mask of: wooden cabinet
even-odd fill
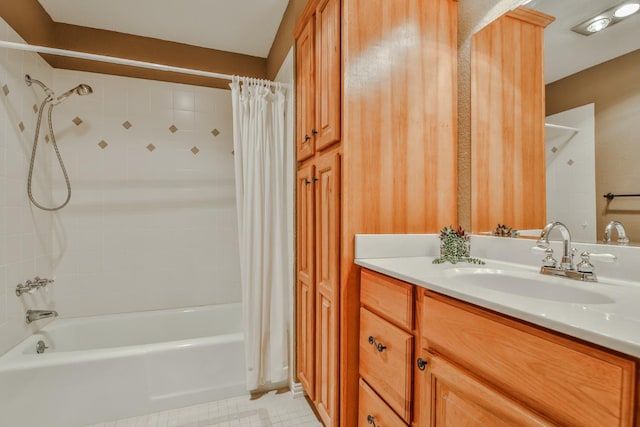
[[[340,0],[321,0],[317,2],[310,2],[311,10],[310,14],[297,31],[296,44],[297,80],[296,91],[298,108],[297,114],[296,149],[298,162],[313,157],[316,151],[321,151],[340,140],[341,97],[340,14]]]
[[[505,399],[516,399],[530,411],[542,414],[555,424],[577,426],[630,426],[633,422],[636,366],[633,360],[600,350],[499,315],[422,289],[419,297],[421,306],[420,335],[421,350],[439,354],[445,360],[460,367],[462,372],[480,379],[487,385],[501,391]]]
[[[316,394],[314,402],[322,420],[327,427],[335,424],[337,420],[338,403],[339,307],[339,277],[338,273],[339,263],[339,219],[340,167],[338,154],[330,154],[319,158],[316,164],[314,181],[315,189],[315,237],[316,305]]]
[[[359,406],[358,427],[372,426],[375,422],[376,426],[402,427],[407,425],[394,411],[389,408],[386,404],[364,380],[360,379],[359,384]]]
[[[296,78],[297,102],[296,149],[299,171],[312,166],[312,177],[322,180],[323,161],[338,154],[342,170],[335,167],[336,189],[341,195],[332,214],[313,207],[314,237],[302,236],[304,246],[314,251],[313,284],[305,279],[312,273],[304,266],[298,268],[297,311],[314,304],[312,317],[297,314],[298,324],[303,330],[298,332],[298,376],[326,426],[354,427],[358,423],[360,286],[359,269],[353,262],[355,233],[415,233],[436,232],[445,224],[455,222],[457,207],[456,139],[457,131],[456,65],[457,51],[457,0],[309,0],[295,29],[297,74]],[[406,312],[407,319],[384,319],[408,332],[413,328],[413,312]],[[298,221],[307,222],[309,213],[298,207]],[[312,182],[314,199],[322,183]],[[298,258],[310,256],[298,244]],[[323,262],[339,256],[339,264]],[[312,379],[309,360],[316,364]],[[335,224],[324,221],[335,214]],[[372,307],[368,307],[376,315],[382,315]],[[398,305],[407,303],[399,296]]]
[[[297,105],[296,116],[296,150],[298,162],[311,157],[315,153],[313,129],[315,125],[315,62],[316,58],[315,51],[315,22],[311,18],[304,26],[296,40],[296,101]]]
[[[429,355],[424,360],[426,364],[426,369],[421,375],[425,376],[428,387],[427,392],[423,395],[416,396],[416,405],[425,408],[430,408],[430,418],[416,425],[446,427],[475,426],[479,427],[494,426],[551,426],[555,424],[500,393],[440,356],[436,355]]]
[[[413,322],[413,287],[399,281],[371,272],[363,271],[361,281],[361,297],[359,350],[360,396],[363,392],[362,382],[378,396],[381,403],[376,404],[377,407],[385,406],[384,412],[396,414],[407,424],[411,422],[411,413],[413,373],[412,363],[414,348],[414,335],[411,329]],[[359,420],[362,421],[363,414],[359,413]]]
[[[297,256],[296,317],[297,321],[296,336],[297,345],[296,362],[298,378],[311,400],[315,394],[315,321],[315,273],[314,268],[315,264],[314,239],[314,166],[310,165],[299,170],[297,174],[297,210],[298,214],[297,229]]]
[[[298,377],[309,397],[313,400],[320,415],[326,426],[334,425],[333,420],[337,411],[338,359],[338,312],[338,267],[339,259],[338,240],[340,173],[339,156],[335,153],[318,159],[316,163],[300,169],[297,178],[298,238],[297,251],[298,255],[297,280],[297,369]]]
[[[531,9],[522,7],[506,14],[488,25],[473,36],[471,58],[471,223],[474,232],[493,230],[497,224],[508,224],[517,229],[531,229],[542,228],[546,223],[546,192],[544,118],[545,105],[544,96],[543,38],[544,28],[552,22],[554,18]]]
[[[363,269],[361,276],[362,292],[360,358],[360,387],[359,426],[371,416],[381,420],[396,414],[402,421],[392,425],[410,425],[414,427],[457,426],[634,426],[637,407],[637,360],[581,342],[547,330]],[[406,311],[405,297],[409,288],[416,290],[415,310]],[[413,331],[398,327],[413,311],[416,317]],[[380,341],[386,348],[380,353],[375,346]],[[389,308],[385,308],[384,301],[389,301]]]
[[[339,249],[338,245],[339,221],[340,166],[338,153],[330,153],[319,158],[313,163],[299,169],[297,177],[297,209],[298,213],[297,232],[297,280],[296,299],[297,375],[305,391],[314,403],[319,414],[326,426],[334,425],[338,406],[338,391],[339,295]]]

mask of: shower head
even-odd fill
[[[59,104],[67,98],[75,93],[82,96],[87,95],[94,93],[90,85],[84,84],[80,84],[74,88],[69,90],[61,95],[55,99],[54,104]]]
[[[31,78],[27,73],[25,76],[25,82],[29,87],[34,83],[41,87],[44,91],[47,96],[46,102],[50,102],[54,105],[60,104],[63,101],[70,96],[75,93],[79,95],[87,95],[93,93],[92,89],[89,85],[85,84],[81,84],[57,97],[54,92],[43,83],[36,79]]]

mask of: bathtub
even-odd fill
[[[213,306],[67,319],[57,319],[18,345],[0,358],[0,425],[15,427],[25,426],[70,427],[87,425],[245,394],[244,351],[240,303]],[[40,354],[36,354],[36,343],[42,339],[49,348]]]

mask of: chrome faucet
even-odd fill
[[[590,262],[589,257],[589,253],[585,252],[581,254],[582,261],[578,264],[577,268],[574,266],[573,259],[576,250],[571,248],[571,237],[568,228],[563,223],[555,221],[546,225],[537,241],[537,246],[541,248],[545,248],[546,257],[542,260],[541,274],[561,276],[577,280],[594,282],[597,281],[593,266]],[[549,241],[549,234],[556,228],[560,231],[563,241],[563,255],[559,266],[553,256],[553,250],[550,246]]]
[[[573,254],[571,253],[571,237],[568,228],[562,223],[557,221],[552,223],[547,224],[543,230],[540,237],[537,242],[538,247],[545,248],[549,248],[549,235],[552,230],[557,228],[561,232],[563,240],[563,256],[561,262],[561,268],[568,270],[573,270]]]
[[[57,312],[52,310],[26,310],[26,322],[29,323],[39,320],[47,318],[55,317],[59,316]]]
[[[611,243],[611,237],[614,227],[617,231],[618,237],[617,242],[622,245],[629,243],[629,239],[626,233],[626,231],[622,223],[616,220],[609,222],[605,228],[603,240],[604,243]]]

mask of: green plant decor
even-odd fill
[[[434,259],[433,264],[441,264],[447,261],[453,264],[460,262],[465,262],[475,264],[483,265],[486,263],[479,259],[470,256],[470,244],[469,237],[461,227],[456,230],[451,226],[443,228],[440,233],[440,257]]]

